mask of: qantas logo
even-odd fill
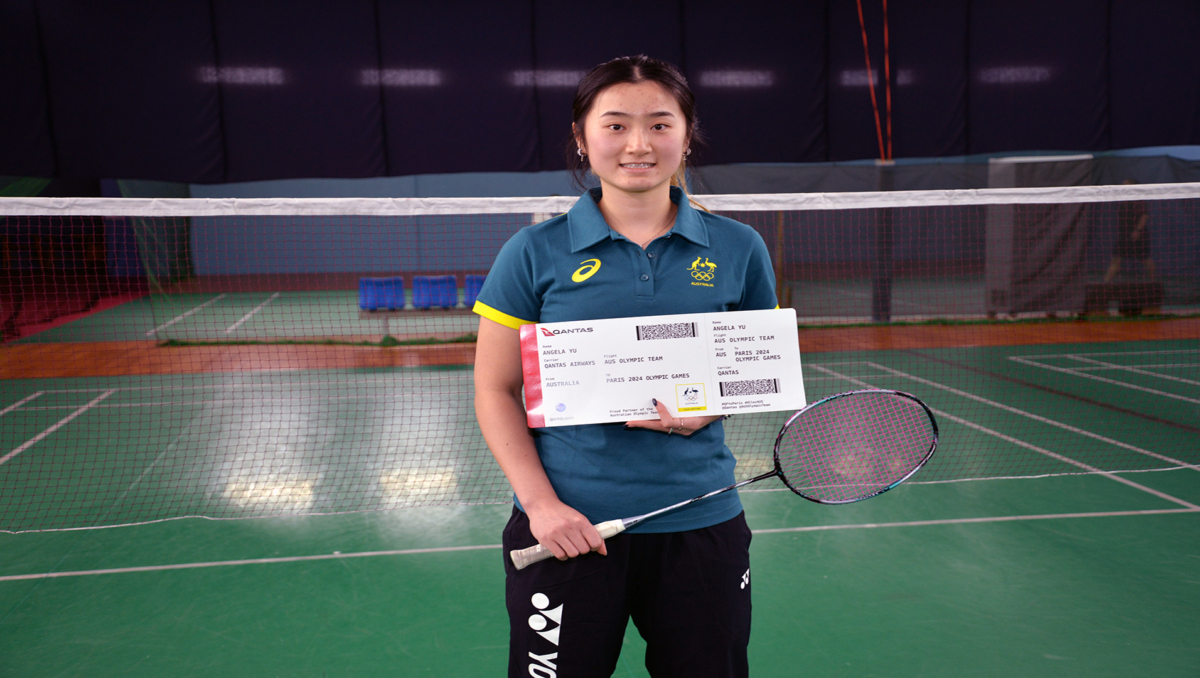
[[[541,327],[540,330],[543,336],[553,337],[558,335],[580,333],[589,333],[593,332],[593,328],[589,327],[561,329],[552,330],[545,327]]]

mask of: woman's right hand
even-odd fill
[[[579,512],[555,498],[532,506],[522,504],[529,519],[531,532],[538,541],[552,552],[557,559],[564,560],[594,551],[607,556],[606,544],[590,521]]]

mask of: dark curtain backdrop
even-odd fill
[[[457,172],[557,170],[563,168],[574,82],[588,67],[621,54],[644,53],[676,62],[690,78],[709,142],[697,155],[698,164],[827,162],[874,158],[880,155],[869,85],[875,82],[882,127],[886,129],[882,1],[862,0],[872,71],[867,68],[855,0],[745,0],[614,0],[603,5],[548,0],[404,2],[397,0],[0,0],[0,175],[82,178],[110,177],[203,183],[310,177],[365,177]],[[896,158],[1024,151],[1089,151],[1200,142],[1200,1],[1182,0],[890,0],[888,22],[892,149]]]

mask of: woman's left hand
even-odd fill
[[[722,418],[722,416],[679,417],[672,415],[662,401],[653,400],[659,415],[659,420],[642,420],[630,421],[625,424],[626,428],[642,428],[660,432],[670,435],[678,435],[689,436],[698,430]]]

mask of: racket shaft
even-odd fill
[[[533,563],[555,557],[552,551],[539,543],[531,547],[510,552],[510,556],[517,570],[521,570]],[[594,526],[599,533],[602,539],[607,539],[625,530],[626,526],[623,521],[618,519],[601,523]]]
[[[726,487],[678,503],[643,515],[599,523],[594,526],[602,538],[606,539],[617,534],[646,520],[708,498],[776,475],[775,470],[755,478],[742,481]],[[517,570],[521,570],[533,563],[554,557],[552,552],[540,544],[528,548],[509,552]]]

